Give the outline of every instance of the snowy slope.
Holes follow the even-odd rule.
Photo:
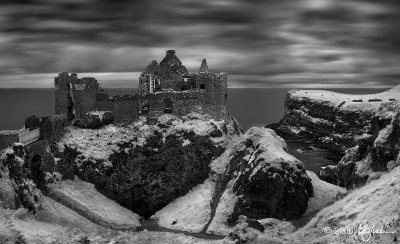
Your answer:
[[[211,208],[210,204],[212,199],[213,191],[216,183],[209,179],[207,179],[204,183],[197,186],[184,196],[178,198],[156,213],[150,218],[157,220],[158,224],[161,226],[173,229],[186,230],[192,232],[199,232],[203,229],[210,217],[211,212]]]
[[[47,185],[49,188],[66,196],[71,198],[83,206],[111,223],[124,224],[135,226],[140,226],[140,216],[121,206],[119,204],[103,195],[96,190],[93,184],[79,180],[77,177],[75,180],[65,180],[61,182]]]
[[[272,238],[266,233],[260,234],[257,238],[259,242],[277,241],[279,243],[392,243],[400,237],[400,167],[398,167],[388,173],[360,188],[355,189],[342,199],[323,209],[303,227],[288,235],[282,236],[279,238]],[[389,233],[374,234],[370,236],[368,230],[377,230],[381,229]],[[346,234],[340,231],[352,231],[352,234]],[[286,222],[280,222],[281,225],[286,225]],[[336,229],[338,234],[333,233]]]
[[[363,111],[377,111],[378,107],[384,102],[388,102],[391,98],[392,99],[400,100],[400,85],[399,85],[384,92],[373,94],[362,95],[350,94],[339,93],[330,91],[320,90],[293,90],[289,92],[291,98],[295,99],[300,101],[304,99],[309,99],[313,100],[317,102],[328,102],[333,106],[337,107],[341,104],[340,108],[345,110],[354,111],[360,110]],[[375,101],[367,102],[371,99],[379,99],[383,101]],[[353,102],[353,100],[362,100],[362,102]]]

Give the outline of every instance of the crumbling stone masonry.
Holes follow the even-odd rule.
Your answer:
[[[227,96],[227,73],[222,73],[218,74],[210,73],[205,59],[204,58],[198,73],[189,74],[186,68],[177,57],[174,50],[168,50],[164,59],[158,65],[157,61],[152,61],[141,75],[139,79],[139,94],[110,97],[99,85],[96,79],[92,78],[78,78],[77,74],[61,73],[55,79],[55,113],[66,115],[68,120],[72,120],[92,111],[111,111],[115,117],[115,122],[120,123],[128,123],[132,122],[140,116],[146,116],[152,118],[167,113],[181,116],[191,112],[207,113],[216,119],[226,119],[228,115],[226,110]]]

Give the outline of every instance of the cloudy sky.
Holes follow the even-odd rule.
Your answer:
[[[167,49],[175,49],[179,58],[193,72],[197,71],[203,57],[207,58],[210,69],[215,72],[228,72],[230,76],[230,87],[340,88],[353,87],[389,87],[400,83],[400,1],[396,0],[209,0],[194,1],[190,0],[125,0],[3,0],[0,4],[0,87],[51,87],[55,74],[65,71],[94,76],[106,87],[136,87],[138,73],[154,59],[161,61]]]

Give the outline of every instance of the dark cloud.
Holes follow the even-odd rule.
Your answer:
[[[18,75],[36,73],[57,73],[62,71],[89,72],[139,72],[153,59],[161,60],[166,49],[176,49],[181,60],[193,71],[197,70],[202,58],[207,57],[211,70],[228,72],[233,75],[232,83],[236,86],[287,86],[300,83],[304,86],[365,83],[375,86],[389,86],[398,83],[399,75],[397,70],[400,64],[400,32],[396,31],[400,23],[400,2],[388,0],[377,1],[371,0],[300,0],[296,1],[282,0],[212,0],[202,1],[174,0],[170,1],[86,0],[14,0],[0,2],[0,84],[10,84],[5,77]],[[129,79],[118,80],[118,85]]]

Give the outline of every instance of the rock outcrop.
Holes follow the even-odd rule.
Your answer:
[[[352,187],[365,183],[369,178],[373,178],[383,172],[391,170],[400,164],[400,103],[397,101],[383,103],[373,117],[366,133],[358,137],[357,145],[347,151],[345,156],[341,160],[338,165],[322,168],[320,177],[329,182],[337,184],[341,186]]]
[[[15,185],[11,180],[8,175],[1,172],[0,171],[1,176],[0,177],[0,205],[2,208],[9,209],[16,209],[18,205],[17,199],[17,195],[15,191]]]
[[[321,147],[327,148],[343,156],[346,150],[356,145],[358,138],[368,130],[367,126],[371,125],[371,120],[381,104],[397,98],[400,93],[400,85],[385,92],[368,95],[356,95],[344,94],[326,91],[308,90],[293,90],[288,93],[285,102],[285,114],[283,119],[279,123],[268,126],[278,131],[276,132],[286,139],[304,139],[312,141],[316,143]]]
[[[98,130],[71,129],[64,137],[59,148],[64,153],[60,165],[69,165],[81,179],[95,184],[98,189],[107,196],[146,218],[150,216],[176,198],[185,194],[192,188],[201,183],[207,178],[210,171],[209,164],[224,151],[223,147],[227,142],[227,136],[236,133],[234,123],[228,124],[223,121],[216,121],[206,116],[192,113],[181,118],[170,115],[163,115],[159,117],[155,124],[150,124],[143,120],[124,128],[111,125]],[[71,174],[71,169],[65,168],[62,173]]]
[[[244,134],[231,139],[223,154],[212,162],[210,166],[211,170],[208,179],[184,196],[177,199],[156,214],[152,218],[165,227],[190,231],[212,233],[227,235],[237,223],[241,223],[245,220],[247,225],[262,231],[264,227],[256,220],[265,218],[294,219],[302,215],[307,210],[309,198],[313,196],[313,188],[310,178],[307,174],[302,163],[285,151],[287,145],[272,129],[253,127]]]
[[[34,213],[37,211],[40,204],[41,192],[36,186],[36,185],[30,177],[31,173],[28,167],[26,167],[24,159],[24,152],[21,145],[14,145],[13,149],[5,149],[0,156],[0,171],[1,181],[0,202],[3,208],[16,208],[21,205],[30,211]]]
[[[364,186],[350,191],[346,196],[321,210],[305,225],[299,228],[290,228],[286,222],[275,220],[274,230],[284,227],[287,232],[282,235],[275,235],[268,231],[259,234],[253,243],[397,243],[400,237],[400,218],[399,214],[400,198],[400,167],[396,167],[390,172],[383,174],[379,179],[369,182]]]
[[[243,215],[253,219],[271,218],[286,219],[293,219],[301,216],[307,208],[307,204],[309,197],[313,196],[313,190],[310,178],[307,175],[302,162],[285,152],[286,144],[274,131],[268,129],[253,127],[246,132],[243,139],[236,147],[236,149],[222,178],[223,181],[228,181],[225,191],[231,191],[237,198],[233,211],[229,217],[228,223],[234,224],[237,220],[238,216]]]

